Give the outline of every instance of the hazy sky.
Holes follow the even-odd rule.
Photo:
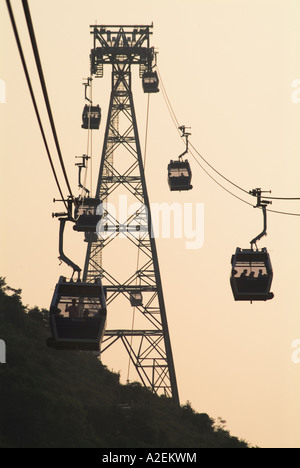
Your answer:
[[[69,178],[77,195],[77,173],[75,157],[86,152],[87,135],[81,128],[81,115],[84,102],[82,79],[89,75],[89,55],[92,45],[89,24],[154,24],[152,43],[158,50],[158,65],[169,98],[179,122],[191,127],[193,145],[220,172],[246,190],[260,187],[279,197],[300,197],[299,177],[300,71],[300,5],[298,0],[196,0],[105,2],[90,0],[29,0],[30,8],[57,130]],[[231,433],[261,447],[300,447],[300,364],[292,361],[292,344],[300,338],[299,295],[300,259],[300,217],[270,213],[268,217],[268,236],[258,244],[269,249],[274,271],[273,291],[276,298],[265,303],[235,303],[229,283],[231,256],[237,247],[248,248],[250,240],[261,231],[262,213],[243,203],[223,190],[206,175],[190,156],[194,190],[184,193],[170,193],[167,183],[167,164],[184,150],[161,93],[151,96],[146,175],[151,203],[204,203],[204,245],[196,250],[186,249],[186,239],[157,239],[157,245],[181,404],[189,400],[196,411],[225,419]],[[48,308],[59,275],[70,276],[70,269],[58,262],[58,223],[50,214],[63,208],[51,200],[59,197],[38,127],[4,1],[0,5],[0,90],[6,89],[5,101],[0,95],[1,153],[1,274],[12,287],[22,288],[24,304]],[[103,80],[94,80],[94,99],[102,108],[103,119],[100,131],[93,134],[93,185],[97,179],[110,91],[110,70],[108,66]],[[47,121],[20,1],[12,1],[18,26],[52,151],[56,155]],[[141,140],[144,148],[147,96],[143,94],[138,70],[134,70],[133,89]],[[66,253],[83,266],[86,248],[82,236],[69,229],[66,238]],[[117,348],[103,357],[103,363],[121,373],[122,381],[126,379],[128,356]],[[274,202],[270,209],[300,213],[300,201]],[[213,175],[227,188],[251,204],[255,200]],[[115,255],[116,268],[126,257],[126,251],[122,257]]]

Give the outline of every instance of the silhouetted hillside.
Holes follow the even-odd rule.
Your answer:
[[[7,286],[4,279],[0,277],[0,338],[6,342],[7,350],[7,363],[0,366],[0,448],[7,448],[67,448],[71,447],[124,448],[248,448],[247,444],[230,435],[222,426],[217,424],[206,414],[199,414],[194,411],[189,403],[177,409],[173,407],[172,402],[168,399],[152,395],[150,391],[136,383],[125,385],[119,384],[119,375],[109,372],[92,353],[53,350],[46,347],[46,340],[49,336],[47,311],[36,309],[25,309],[20,297],[21,291],[12,289]]]

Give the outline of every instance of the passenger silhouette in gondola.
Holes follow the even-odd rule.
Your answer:
[[[248,271],[249,270],[245,269],[244,270],[240,277],[242,278],[246,278],[247,276]]]
[[[263,273],[263,271],[264,270],[260,269],[258,274],[258,278],[260,279],[267,278],[267,274]]]
[[[78,318],[79,316],[79,310],[77,305],[76,304],[76,299],[73,299],[72,301],[72,305],[66,307],[65,311],[68,312],[69,312],[69,317],[72,318]]]
[[[83,320],[85,320],[89,317],[90,313],[89,309],[85,309],[83,312],[83,316],[82,314]]]

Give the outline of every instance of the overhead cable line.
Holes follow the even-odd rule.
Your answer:
[[[221,184],[207,171],[199,161],[193,154],[194,153],[190,152],[195,161],[208,176],[220,187],[228,193],[237,199],[248,205],[253,207],[254,208],[257,206],[253,205],[240,197],[236,195]],[[300,214],[296,213],[292,213],[280,211],[269,209],[267,209],[268,212],[272,212],[273,213],[286,215],[293,216],[300,216]],[[266,198],[270,198],[268,197],[263,197]]]
[[[160,71],[159,73],[159,77],[162,85],[163,95],[170,114],[173,121],[177,129],[180,126],[179,123],[167,94],[166,91],[165,87],[161,78]],[[221,177],[232,185],[234,186],[243,192],[249,195],[249,191],[246,190],[234,183],[230,180],[224,176],[211,165],[197,150],[190,142],[190,145],[202,160],[215,172]],[[203,168],[201,165],[199,166]]]
[[[176,128],[176,129],[179,133],[180,136],[181,134],[179,130],[178,130],[180,126],[179,122],[174,111],[170,101],[167,94],[160,72],[158,67],[157,67],[159,78],[162,88],[163,92],[163,96],[171,117]]]
[[[263,197],[271,200],[275,200],[290,201],[294,201],[298,200],[299,202],[300,198],[300,197],[272,197],[266,196],[268,197]]]
[[[23,7],[28,29],[34,54],[35,59],[42,88],[45,102],[52,130],[53,135],[57,150],[61,166],[69,193],[70,197],[74,199],[72,192],[67,175],[59,143],[55,126],[50,103],[47,90],[40,58],[36,40],[33,25],[29,8],[27,0],[22,0]]]
[[[84,197],[84,192],[87,188],[87,178],[89,167],[89,160],[91,161],[90,168],[90,188],[89,192],[92,193],[92,159],[93,155],[92,153],[93,148],[92,137],[93,133],[91,127],[91,117],[89,113],[88,119],[87,138],[86,167],[83,185],[81,195],[83,201]],[[87,78],[87,83],[84,83],[85,89],[85,97],[89,102],[91,107],[93,105],[92,84],[93,81],[91,76]],[[89,94],[89,98],[87,98],[87,87],[91,88],[90,89]]]
[[[197,150],[192,144],[191,142],[190,145],[192,147],[201,159],[215,172],[221,177],[229,183],[240,190],[241,191],[248,194],[249,196],[249,191],[246,190],[236,184],[224,176],[211,165]]]
[[[177,130],[180,135],[179,127],[180,125],[168,96],[162,79],[158,69],[159,78],[161,83],[162,88],[162,92],[167,108],[170,114],[172,120]],[[249,191],[244,189],[230,180],[221,173],[210,164],[190,142],[190,145],[197,154],[213,171],[230,184],[244,193],[250,195]],[[191,153],[196,162],[201,168],[214,182],[228,193],[242,202],[251,206],[255,206],[250,203],[244,200],[229,190],[216,180],[203,166],[195,156]],[[300,216],[300,213],[293,213],[268,209],[267,211],[274,213],[292,216]],[[285,201],[290,200],[300,200],[300,198],[294,197],[296,198],[272,197],[264,197],[271,200],[281,200]]]
[[[45,134],[40,116],[33,89],[30,78],[20,39],[14,16],[10,1],[11,0],[6,0],[7,6],[15,37],[21,60],[26,78],[29,90],[35,111],[38,122],[48,157],[55,180],[62,200],[64,200],[64,197],[55,169]],[[66,208],[68,208],[66,202],[65,204]]]
[[[147,102],[146,121],[145,137],[144,152],[144,171],[146,167],[147,150],[148,138],[149,119],[150,103],[150,94],[149,92]]]
[[[286,215],[300,217],[300,213],[295,213],[280,211],[267,209],[268,212],[272,212],[273,213]]]
[[[248,205],[253,207],[255,206],[245,200],[236,195],[221,184],[208,172],[194,155],[192,152],[190,152],[195,161],[208,176],[220,187],[228,193],[239,200]]]

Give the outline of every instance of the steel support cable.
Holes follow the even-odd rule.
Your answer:
[[[249,192],[236,184],[224,176],[211,165],[197,150],[190,141],[190,145],[201,159],[215,172],[221,177],[229,183],[245,193],[249,194]],[[288,198],[276,197],[264,196],[265,199],[276,200],[281,200],[285,201],[290,200],[300,200],[300,198]],[[268,211],[276,213],[291,215],[300,216],[300,214],[282,212],[273,210],[266,210]]]
[[[299,202],[300,198],[300,197],[276,197],[264,196],[264,198],[272,200],[276,200],[289,201],[294,201],[298,200]]]
[[[191,142],[190,145],[194,150],[207,165],[215,172],[221,177],[229,183],[245,193],[249,194],[250,196],[249,192],[234,183],[224,176],[211,165],[197,150],[193,145]],[[300,198],[288,198],[274,197],[264,196],[265,199],[276,200],[284,200],[282,201],[291,200],[300,200]],[[288,215],[295,216],[300,216],[300,214],[296,213],[292,213],[268,209],[267,211],[275,213]],[[224,189],[230,193],[232,193],[226,189]],[[221,184],[217,184],[219,185],[224,188]],[[240,198],[238,197],[237,197],[233,194],[236,198]],[[203,170],[205,169],[201,166]]]
[[[189,143],[190,145],[201,159],[215,172],[222,178],[229,183],[241,191],[249,195],[249,191],[246,190],[241,187],[233,182],[229,179],[223,175],[212,166],[197,150],[190,141]]]
[[[230,191],[225,187],[221,184],[213,177],[211,175],[203,166],[195,156],[190,152],[193,158],[194,158],[196,162],[207,175],[219,186],[228,193],[239,200],[246,204],[255,208],[256,206],[244,200]],[[299,218],[300,214],[298,213],[293,213],[275,210],[269,209],[267,209],[267,212],[292,216],[298,216]],[[263,198],[267,198],[269,197],[265,197]]]
[[[87,152],[86,154],[88,158],[86,161],[85,175],[84,178],[83,186],[81,195],[83,200],[84,196],[83,195],[84,193],[84,187],[86,190],[87,186],[87,178],[89,166],[89,159],[91,159],[91,164],[90,185],[90,193],[92,193],[92,139],[91,118],[91,112],[89,112],[88,117],[87,141]],[[90,93],[89,97],[90,107],[92,106],[92,80],[90,80]]]
[[[163,95],[168,109],[174,124],[179,134],[180,134],[180,131],[178,129],[180,125],[172,106],[167,93],[158,67],[157,67],[159,78],[159,80],[162,86]]]
[[[247,202],[236,195],[227,189],[215,179],[209,173],[199,162],[192,153],[191,153],[193,157],[198,164],[206,174],[222,188],[231,195],[247,204],[253,206],[251,203]],[[269,209],[267,209],[268,212],[292,216],[300,216],[300,214],[298,213],[293,213],[275,210]],[[214,171],[227,181],[244,192],[250,195],[248,191],[246,191],[227,179],[227,178],[214,169]],[[213,169],[211,165],[205,160],[191,143],[190,144],[190,145],[199,156]],[[272,197],[265,196],[267,197],[263,197],[267,199],[282,200],[288,200],[284,198]],[[292,198],[294,199],[287,199],[290,200],[297,200],[297,198]]]
[[[231,195],[244,203],[249,205],[255,207],[255,206],[239,197],[225,187],[216,180],[203,166],[199,161],[192,153],[191,150],[190,152],[192,156],[195,160],[196,162],[207,175],[219,186],[224,190]],[[269,209],[267,209],[268,212],[292,216],[300,216],[300,214],[298,213],[293,213],[275,210]],[[271,199],[282,200],[281,198],[269,197],[263,197],[267,199],[269,198]],[[199,154],[192,144],[190,144],[197,154]],[[249,191],[245,193],[249,194]],[[226,177],[225,180],[227,180]]]
[[[91,138],[90,149],[90,190],[92,194],[93,192],[93,132],[91,129],[91,135],[90,140]]]
[[[180,132],[178,128],[179,127],[179,123],[169,99],[164,86],[159,70],[158,69],[159,78],[162,86],[163,94],[164,99],[172,119],[175,126],[180,136]],[[237,196],[227,189],[214,178],[203,166],[191,151],[190,152],[192,156],[196,162],[201,168],[214,182],[228,193],[243,202],[253,207],[253,205]],[[196,153],[201,156],[202,159],[213,169],[213,168],[198,152],[192,144],[190,144]],[[242,190],[248,194],[249,194],[249,192],[243,189]],[[220,174],[217,170],[216,172],[220,175]]]
[[[220,187],[232,196],[246,204],[252,207],[256,207],[255,206],[243,199],[236,195],[221,184],[207,171],[195,156],[190,150],[190,153],[194,159],[195,161],[208,176]]]
[[[22,0],[23,7],[28,29],[34,54],[35,59],[38,72],[43,92],[45,102],[48,114],[53,135],[57,150],[61,166],[69,193],[70,197],[74,200],[72,192],[67,175],[58,139],[51,108],[47,90],[42,67],[35,36],[33,25],[29,8],[27,0]]]
[[[8,10],[18,49],[25,75],[30,94],[38,122],[42,137],[48,157],[53,174],[61,197],[64,202],[66,208],[68,211],[68,206],[64,200],[64,196],[56,173],[47,141],[43,127],[39,112],[34,93],[29,74],[21,43],[13,12],[11,5],[10,0],[6,0]]]
[[[88,150],[88,156],[90,156],[90,193],[94,192],[93,191],[92,180],[92,175],[93,151],[93,131],[91,128],[91,112],[89,116],[89,121],[88,125],[89,129],[88,130],[89,134],[88,145],[89,145]],[[93,82],[92,77],[91,75],[90,84],[90,99],[91,107],[93,104]],[[86,176],[88,171],[88,170],[88,166],[86,170]]]
[[[178,131],[179,122],[176,116],[167,94],[159,71],[158,69],[159,78],[162,85],[163,96],[167,107],[174,124]],[[211,165],[197,150],[190,142],[190,145],[201,159],[215,172],[221,177],[229,183],[250,196],[249,192],[233,182],[229,179],[224,176]],[[193,157],[197,163],[206,174],[219,186],[225,190],[225,191],[239,200],[253,207],[253,205],[239,197],[226,188],[221,184],[209,173],[192,153],[191,153]],[[292,216],[300,216],[300,214],[268,209],[268,212]],[[300,200],[300,198],[263,197],[272,200]]]
[[[267,211],[273,213],[286,215],[299,217],[300,215],[300,213],[295,213],[280,211],[275,210],[267,209]]]
[[[145,138],[144,155],[144,169],[145,171],[146,163],[147,152],[148,138],[148,132],[149,122],[150,104],[150,93],[148,93],[147,105],[146,120]]]
[[[224,176],[211,165],[197,150],[192,144],[193,143],[189,142],[190,145],[201,159],[215,172],[221,177],[229,183],[245,193],[249,195],[249,191],[246,190],[234,183],[229,179]],[[169,99],[165,89],[165,87],[161,78],[160,72],[158,70],[160,80],[162,85],[163,94],[169,111],[172,119],[177,129],[178,129],[179,125],[179,123]],[[202,167],[201,164],[200,167]]]
[[[85,172],[81,194],[82,199],[84,199],[85,198],[84,193],[86,193],[87,187],[87,177],[89,162],[89,157],[90,139],[90,132],[91,132],[90,128],[88,128],[87,133],[87,148],[86,157],[87,155],[86,163]]]

